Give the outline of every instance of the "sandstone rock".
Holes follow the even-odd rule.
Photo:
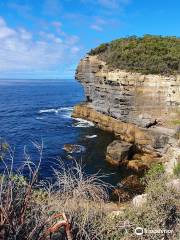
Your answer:
[[[141,172],[146,170],[150,167],[148,165],[141,160],[132,160],[128,162],[127,166],[128,168],[137,172]]]
[[[149,128],[149,127],[157,125],[158,123],[157,119],[154,119],[151,117],[152,116],[146,113],[143,113],[138,116],[139,120],[139,125],[145,128]]]
[[[117,138],[134,145],[138,145],[143,153],[141,157],[128,162],[129,158],[126,150],[118,150],[114,148],[108,149],[107,160],[112,163],[117,165],[122,162],[126,163],[128,167],[137,171],[141,171],[149,168],[152,163],[160,160],[167,146],[173,143],[172,138],[175,134],[175,129],[179,119],[180,95],[180,75],[173,76],[151,75],[153,74],[146,75],[124,71],[124,70],[109,68],[106,63],[98,59],[98,56],[87,56],[79,62],[76,74],[76,78],[84,87],[86,99],[86,103],[76,106],[73,112],[73,116],[83,118],[92,121],[101,129],[114,133]]]
[[[129,159],[131,159],[131,158],[133,154],[133,145],[126,142],[120,141],[121,140],[116,140],[114,141],[108,145],[107,149],[106,160],[113,165],[115,165],[119,166],[123,164]]]
[[[128,142],[124,143],[125,149],[126,154],[129,147],[129,156],[124,157],[124,153],[121,155],[122,148],[119,141],[116,142],[116,145],[113,143],[109,145],[107,152],[106,159],[111,163],[115,165],[126,164],[128,165],[128,167],[137,171],[141,171],[148,168],[152,163],[157,161],[157,159],[161,157],[161,154],[155,150],[154,145],[158,138],[161,138],[162,134],[160,130],[156,132],[154,131],[151,132],[149,129],[143,129],[129,123],[124,123],[119,120],[115,119],[111,117],[96,111],[88,104],[80,104],[82,105],[77,105],[74,109],[73,113],[73,117],[79,117],[87,119],[97,124],[97,126],[104,130],[112,132],[116,134],[116,137],[118,137],[122,140],[121,142]],[[128,143],[137,145],[137,150],[142,153],[136,158],[133,157],[134,161],[129,164],[127,160],[131,160],[132,155],[132,147]]]
[[[161,159],[157,156],[159,155],[154,154],[153,152],[145,153],[143,151],[140,153],[136,154],[133,156],[133,160],[130,160],[127,164],[127,166],[128,168],[133,170],[137,172],[144,171],[150,168],[152,164],[156,163],[161,162]]]
[[[170,175],[173,175],[174,173],[174,168],[178,163],[179,161],[180,163],[180,147],[178,145],[173,147],[171,145],[167,150],[167,151],[164,156],[163,159],[165,167],[165,171]]]
[[[180,105],[180,75],[172,76],[167,76],[148,74],[150,75],[143,75],[143,74],[116,69],[112,69],[108,68],[107,64],[101,60],[98,59],[98,56],[88,56],[81,60],[77,68],[76,77],[82,84],[84,88],[87,101],[91,103],[94,109],[100,112],[125,122],[133,123],[141,127],[147,127],[156,125],[160,121],[166,124],[172,123],[172,119],[179,119],[178,109]]]
[[[140,128],[133,124],[129,123],[121,122],[123,121],[114,118],[110,116],[97,111],[93,108],[91,104],[87,103],[86,104],[82,104],[75,106],[72,115],[74,118],[79,117],[85,119],[87,119],[93,122],[100,128],[106,131],[112,132],[123,141],[130,142],[128,143],[133,143],[144,146],[146,145],[150,145],[150,146],[154,145],[155,139],[157,138],[157,134],[153,133],[151,135],[151,131],[148,129],[144,129]],[[161,131],[160,133],[159,131],[158,135],[162,135]]]
[[[173,179],[168,182],[168,186],[175,189],[176,191],[180,193],[180,179]]]
[[[176,139],[180,139],[180,126],[179,124],[175,130],[175,137]]]
[[[143,195],[138,195],[133,198],[132,202],[134,206],[134,207],[139,208],[143,206],[145,203],[146,205],[147,199],[147,194],[141,194]]]

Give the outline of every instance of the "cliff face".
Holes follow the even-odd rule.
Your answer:
[[[86,103],[79,105],[74,108],[73,116],[87,119],[93,121],[102,129],[116,133],[116,138],[132,144],[129,149],[135,149],[129,160],[126,154],[123,161],[124,152],[128,152],[126,145],[124,149],[118,143],[112,144],[113,150],[109,145],[107,153],[107,160],[112,163],[119,165],[124,162],[135,169],[139,169],[139,165],[145,164],[147,167],[154,160],[156,160],[162,156],[165,151],[167,145],[173,142],[173,138],[177,125],[180,124],[180,76],[145,75],[138,73],[133,73],[116,69],[109,69],[105,62],[98,59],[97,56],[88,56],[81,60],[76,72],[76,79],[81,82],[84,88],[86,97]],[[117,151],[114,151],[116,145]],[[131,161],[129,164],[127,160]]]
[[[160,122],[167,126],[180,119],[180,75],[167,77],[159,75],[144,75],[137,73],[131,73],[120,70],[109,70],[105,62],[101,61],[95,56],[86,56],[80,63],[77,69],[76,78],[81,82],[84,87],[87,101],[97,111],[113,117],[122,121],[132,123],[142,127],[149,127],[155,123]]]

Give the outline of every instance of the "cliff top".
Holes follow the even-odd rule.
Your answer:
[[[117,39],[109,43],[102,44],[89,52],[89,55],[97,55],[99,59],[105,61],[109,67],[114,68],[143,73],[144,74],[155,74],[172,75],[180,73],[180,38],[174,37],[166,37],[150,35],[146,35],[142,37],[131,36],[131,37]]]

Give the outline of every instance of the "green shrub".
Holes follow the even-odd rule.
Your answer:
[[[177,175],[175,176],[180,177],[180,162],[179,162],[174,166],[173,173],[174,171],[174,175]]]
[[[175,74],[180,73],[180,38],[172,37],[167,37],[151,35],[144,35],[143,37],[139,37],[133,36],[125,38],[121,38],[113,41],[109,43],[103,44],[89,52],[90,55],[98,55],[98,57],[106,62],[110,67],[122,69],[130,71],[140,72],[144,74]]]
[[[139,237],[134,234],[133,231],[136,227],[141,227],[148,230],[170,230],[173,232],[169,233],[144,234],[141,239],[155,240],[162,239],[172,239],[177,240],[177,235],[179,231],[179,221],[180,219],[178,213],[180,205],[179,206],[180,197],[179,193],[174,189],[167,184],[169,180],[164,171],[164,168],[159,164],[155,164],[149,171],[145,176],[146,182],[146,187],[145,192],[147,195],[147,203],[138,208],[134,207],[127,209],[126,216],[131,224],[134,227],[130,229],[131,233],[129,239],[139,239]]]
[[[163,165],[159,163],[156,163],[152,164],[150,169],[146,172],[145,176],[140,179],[142,184],[146,185],[145,186],[147,185],[155,179],[161,178],[162,175],[164,175],[165,171],[164,165]]]
[[[9,149],[9,145],[8,144],[4,139],[0,138],[0,160],[4,160],[3,159],[8,151]]]
[[[109,44],[108,44],[104,43],[106,44],[101,44],[100,46],[96,48],[91,50],[90,55],[94,55],[99,54],[105,52],[108,48]]]

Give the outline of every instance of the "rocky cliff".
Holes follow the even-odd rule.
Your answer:
[[[174,121],[180,119],[180,75],[166,77],[159,75],[145,75],[137,73],[132,73],[116,69],[117,70],[109,70],[105,62],[101,61],[95,56],[88,56],[81,61],[76,72],[76,77],[82,84],[84,86],[87,102],[89,102],[93,108],[100,112],[125,122],[130,122],[142,127],[148,127],[159,122],[160,122],[170,125],[174,119]]]
[[[109,68],[107,64],[96,56],[87,55],[79,64],[76,73],[76,79],[81,82],[84,88],[86,97],[86,103],[78,105],[74,109],[73,116],[87,119],[93,121],[101,128],[115,133],[117,139],[130,143],[134,146],[135,152],[130,156],[131,164],[138,160],[149,165],[151,159],[156,159],[162,156],[168,144],[172,144],[178,124],[180,124],[180,75],[162,76],[164,75],[147,75],[134,72],[134,73],[123,70]],[[113,153],[107,152],[107,160],[114,162],[113,157],[118,164],[122,162],[122,151],[118,151],[119,146],[116,142],[117,153]],[[138,155],[140,150],[144,154]]]

